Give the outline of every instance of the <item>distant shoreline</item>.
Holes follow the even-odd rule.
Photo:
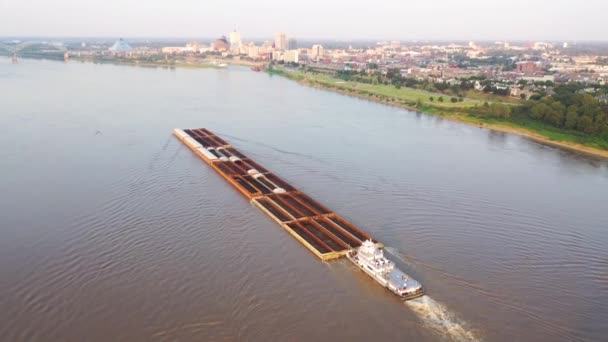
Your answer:
[[[159,67],[180,68],[178,67],[189,68],[206,68],[221,69],[229,65],[247,66],[251,67],[265,65],[262,63],[240,60],[218,59],[202,59],[180,60],[173,60],[169,63],[163,62],[154,62],[124,59],[92,59],[77,57],[73,57],[72,60],[79,61],[87,61],[105,63],[112,63],[124,65]]]
[[[248,66],[246,67],[264,66],[264,63],[243,60],[205,59],[194,59],[190,61],[186,60],[174,60],[168,63],[163,61],[144,61],[135,59],[103,58],[89,58],[85,57],[71,56],[67,61],[84,62],[88,62],[96,64],[108,64],[134,66],[149,67],[174,68],[205,68],[220,69],[225,68],[221,64],[229,65]],[[30,59],[62,61],[63,57],[61,56],[45,55],[30,55],[26,56],[20,56],[19,59]],[[10,56],[6,55],[6,57],[10,59]]]
[[[581,153],[586,155],[608,159],[608,150],[601,149],[569,141],[560,141],[552,140],[538,133],[526,128],[513,126],[505,123],[488,123],[467,115],[463,113],[459,114],[444,112],[434,112],[422,110],[413,106],[397,102],[379,98],[372,95],[362,94],[328,87],[319,83],[315,83],[305,80],[298,80],[284,73],[278,73],[278,75],[285,77],[298,83],[310,87],[329,91],[374,102],[405,109],[430,115],[438,116],[448,120],[495,131],[523,136],[536,142],[570,151]]]

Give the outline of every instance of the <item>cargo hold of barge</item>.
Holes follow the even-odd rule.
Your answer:
[[[202,159],[253,204],[265,213],[322,260],[328,260],[343,257],[351,249],[359,247],[366,240],[371,240],[377,243],[371,236],[340,216],[307,195],[239,151],[223,139],[205,128],[196,129],[175,129],[173,134]]]

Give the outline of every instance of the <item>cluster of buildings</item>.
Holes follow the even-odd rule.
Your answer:
[[[135,49],[121,39],[103,53],[129,58],[137,58],[154,55],[167,59],[178,58],[205,58],[246,60],[256,63],[283,63],[303,65],[320,70],[351,70],[363,73],[386,73],[390,70],[398,70],[403,77],[433,83],[459,84],[463,80],[474,81],[474,88],[482,92],[489,85],[495,89],[511,89],[511,96],[526,97],[538,91],[544,91],[538,83],[549,85],[553,83],[576,82],[604,85],[608,83],[608,56],[602,56],[601,52],[583,54],[568,43],[559,44],[543,42],[513,43],[501,41],[478,44],[474,42],[441,44],[430,42],[401,42],[396,40],[362,44],[354,48],[349,45],[331,44],[339,47],[328,49],[320,44],[308,44],[302,47],[295,38],[289,37],[283,32],[276,33],[273,40],[259,41],[244,41],[239,31],[235,30],[227,35],[204,43],[192,42],[182,46],[148,46],[140,43]],[[484,80],[483,84],[474,80]]]
[[[251,41],[247,42],[243,41],[240,32],[235,30],[227,36],[222,36],[213,41],[209,44],[202,44],[195,42],[190,43],[185,46],[169,46],[161,48],[161,52],[165,54],[176,55],[199,54],[212,54],[227,58],[242,58],[260,62],[277,61],[297,63],[304,61],[309,61],[316,62],[324,56],[324,50],[322,45],[314,45],[310,48],[302,48],[298,46],[298,42],[295,38],[289,37],[283,32],[276,33],[272,41],[255,42]]]
[[[472,83],[474,90],[483,91],[488,87],[506,90],[514,97],[529,97],[538,92],[550,93],[553,84],[560,83],[577,82],[600,85],[608,85],[608,58],[602,57],[601,53],[582,55],[566,43],[558,45],[551,43],[541,42],[512,44],[508,42],[497,42],[478,45],[472,41],[467,44],[447,44],[419,43],[413,42],[403,45],[398,41],[383,41],[369,47],[361,48],[345,48],[326,50],[309,65],[315,68],[339,70],[351,70],[365,73],[386,72],[398,69],[402,77],[433,83],[461,84],[464,79]]]

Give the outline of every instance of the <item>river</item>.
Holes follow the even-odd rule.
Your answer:
[[[0,340],[5,341],[385,341],[600,341],[608,335],[608,162],[536,143],[523,137],[491,131],[300,85],[286,79],[244,69],[169,69],[32,60],[12,64],[5,58],[0,59],[0,161]],[[424,284],[429,296],[404,304],[344,260],[323,263],[251,204],[170,134],[173,128],[207,127],[221,135],[242,151],[383,242],[400,266]]]

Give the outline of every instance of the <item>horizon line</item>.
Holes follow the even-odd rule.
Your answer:
[[[536,39],[530,38],[524,39],[512,38],[514,39],[494,38],[475,39],[467,38],[381,38],[377,37],[359,38],[332,38],[290,37],[297,40],[310,41],[356,42],[385,41],[414,42],[445,42],[449,41],[458,42],[495,42],[499,41],[514,42],[557,42],[561,43],[565,42],[584,43],[608,43],[608,39],[595,39],[591,38],[583,39]],[[188,36],[182,36],[126,35],[121,36],[113,35],[83,35],[79,36],[73,35],[0,35],[0,39],[14,39],[33,38],[56,39],[135,39],[139,40],[143,39],[166,40],[164,39],[185,40],[195,39],[208,40],[214,40],[220,37]],[[267,40],[271,41],[275,39],[271,36],[269,37],[254,37],[247,39],[241,39],[244,41],[262,41]]]

